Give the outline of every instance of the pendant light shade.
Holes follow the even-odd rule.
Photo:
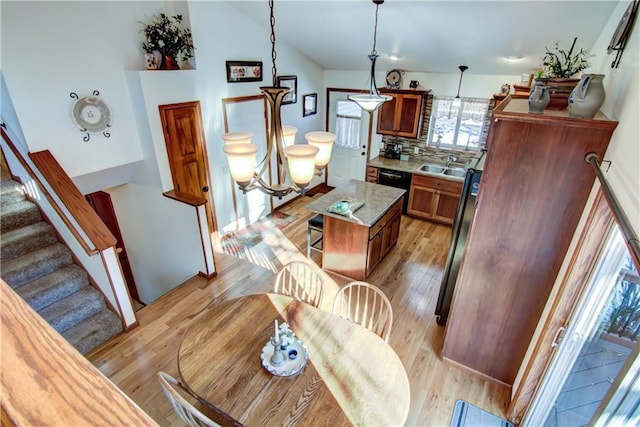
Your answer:
[[[226,145],[241,144],[251,144],[251,139],[253,135],[251,132],[232,132],[230,133],[226,133],[221,136]]]
[[[368,94],[348,95],[348,99],[355,102],[364,110],[371,113],[378,109],[384,102],[390,101],[392,97],[388,95],[381,95],[376,85],[375,78],[375,65],[376,61],[379,56],[376,50],[377,29],[378,15],[378,9],[380,4],[384,3],[384,0],[372,0],[376,7],[374,33],[373,48],[368,57],[371,63],[370,76],[370,85]]]
[[[319,150],[315,160],[315,167],[320,168],[324,168],[329,162],[334,142],[336,138],[336,135],[330,132],[314,131],[315,132],[310,132],[305,135],[309,145],[317,147]]]
[[[315,172],[315,158],[319,151],[317,147],[309,145],[298,144],[290,146],[285,149],[285,153],[289,166],[289,171],[292,179],[298,187],[305,188],[311,181]]]
[[[282,130],[283,134],[284,142],[285,147],[295,144],[295,137],[297,133],[298,129],[292,126],[282,126]]]
[[[226,145],[222,148],[228,159],[230,172],[235,181],[240,185],[248,185],[253,176],[256,165],[256,155],[258,148],[256,145],[244,143],[238,143],[236,144]]]

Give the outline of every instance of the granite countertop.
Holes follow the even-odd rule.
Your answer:
[[[406,161],[381,157],[377,157],[368,161],[367,165],[372,167],[385,168],[404,172],[420,174],[426,176],[431,176],[442,179],[459,182],[464,181],[464,177],[451,176],[440,173],[434,173],[419,171],[418,169],[421,165],[426,163],[439,165],[444,167],[444,163],[440,163],[433,161],[419,160],[410,160]],[[453,167],[461,167],[454,164]]]
[[[343,220],[370,227],[384,215],[395,202],[403,196],[406,192],[405,190],[377,184],[355,180],[349,180],[343,184],[311,203],[307,205],[308,209],[314,212],[334,217]],[[336,202],[346,198],[350,198],[361,199],[365,201],[364,205],[353,213],[353,217],[347,217],[329,212],[326,210]]]

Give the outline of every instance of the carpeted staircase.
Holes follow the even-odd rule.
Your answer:
[[[119,317],[106,306],[104,295],[89,284],[87,272],[73,261],[71,252],[63,243],[59,242],[52,226],[42,220],[39,208],[25,197],[20,184],[10,179],[4,170],[0,184],[0,226],[1,230],[0,243],[0,277],[36,311],[71,343],[81,354],[86,354],[123,330]]]

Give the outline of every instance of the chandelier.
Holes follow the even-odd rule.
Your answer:
[[[251,143],[252,134],[248,132],[225,133],[222,137],[225,143],[223,150],[227,156],[231,175],[243,193],[257,189],[267,194],[281,198],[292,192],[303,194],[315,174],[321,174],[329,162],[335,135],[329,132],[309,132],[305,136],[309,144],[294,144],[297,128],[290,126],[281,126],[281,107],[283,99],[290,89],[278,86],[276,78],[275,21],[273,9],[274,0],[269,0],[272,53],[272,86],[259,87],[269,104],[270,118],[265,157],[256,165],[256,155],[259,147]],[[273,184],[264,179],[264,175],[268,171],[274,149],[276,154],[277,183]],[[287,181],[287,170],[291,179]]]
[[[375,65],[376,61],[379,56],[376,50],[377,26],[378,20],[378,9],[380,4],[384,3],[384,0],[372,0],[376,7],[375,21],[373,41],[373,47],[368,57],[371,62],[369,94],[349,95],[348,99],[355,102],[364,110],[371,113],[378,109],[384,102],[390,101],[392,97],[388,95],[382,95],[380,94],[375,82]]]

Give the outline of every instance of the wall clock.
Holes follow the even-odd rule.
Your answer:
[[[611,68],[617,68],[627,41],[632,29],[640,0],[634,0],[628,7],[620,20],[607,49],[607,54],[610,54],[615,51],[616,55],[614,60],[611,65]]]
[[[107,138],[111,137],[107,130],[111,127],[112,117],[112,111],[106,102],[99,96],[99,92],[95,89],[92,96],[87,96],[80,98],[74,91],[69,95],[76,100],[72,108],[72,117],[74,122],[82,132],[86,132],[86,136],[82,139],[89,142],[91,133],[101,133]]]
[[[397,89],[401,88],[402,76],[402,72],[399,70],[395,69],[388,72],[387,72],[386,76],[386,80],[388,88]]]

